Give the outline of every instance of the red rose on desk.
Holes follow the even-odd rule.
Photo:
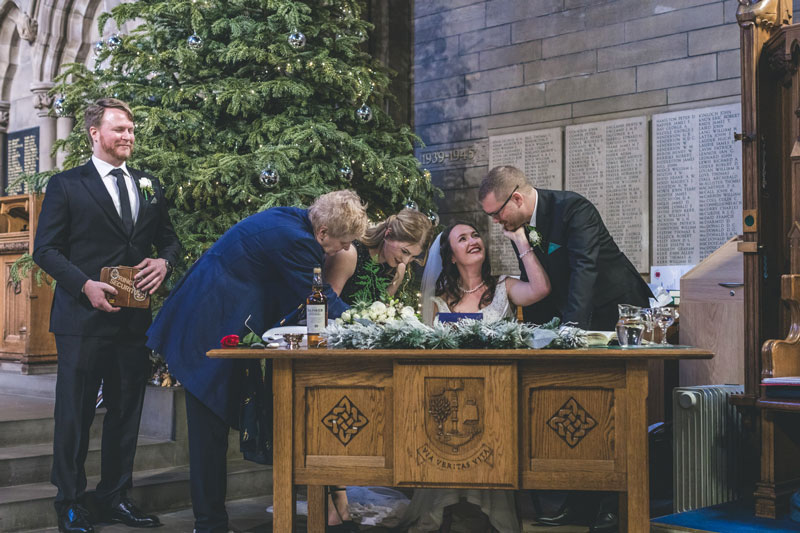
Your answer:
[[[227,335],[221,339],[221,347],[235,347],[239,345],[240,339],[238,335]]]

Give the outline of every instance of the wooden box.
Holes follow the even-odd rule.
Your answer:
[[[713,359],[700,361],[682,361],[680,365],[680,386],[715,384],[744,384],[744,353],[743,256],[737,249],[738,237],[730,240],[681,277],[680,288],[681,292],[680,311],[680,344],[694,346],[712,351],[716,354]]]
[[[17,284],[11,278],[11,267],[22,255],[32,251],[37,221],[43,199],[43,195],[19,195],[0,198],[0,307],[2,314],[0,321],[0,361],[10,361],[21,363],[21,372],[26,373],[33,371],[31,364],[56,362],[55,338],[49,331],[49,319],[53,296],[53,292],[48,282],[38,286],[34,279],[34,270],[30,272]]]

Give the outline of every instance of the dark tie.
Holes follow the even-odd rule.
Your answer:
[[[129,195],[123,171],[118,168],[109,171],[116,179],[119,192],[120,208],[122,222],[124,227],[128,234],[132,233],[133,227],[133,222]]]

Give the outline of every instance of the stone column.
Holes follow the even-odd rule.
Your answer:
[[[61,140],[67,138],[71,132],[74,126],[74,117],[64,116],[59,116],[57,119],[57,139]],[[56,154],[56,163],[57,167],[63,169],[63,165],[67,154],[65,150],[59,150]]]
[[[8,185],[8,171],[6,163],[7,155],[7,136],[10,119],[10,102],[6,101],[0,101],[0,166],[3,170],[0,179],[0,196],[4,196],[8,194],[6,190]]]
[[[31,90],[34,95],[34,107],[37,111],[37,115],[39,118],[39,171],[42,172],[54,169],[56,162],[51,153],[56,137],[57,130],[56,117],[49,115],[54,99],[48,92],[54,87],[54,83],[50,82],[42,82],[31,85]]]

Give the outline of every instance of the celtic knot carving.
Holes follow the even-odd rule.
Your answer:
[[[598,424],[592,417],[572,396],[548,421],[547,425],[557,433],[569,446],[573,448]]]
[[[355,436],[369,421],[365,415],[351,401],[347,396],[343,396],[341,400],[326,414],[322,420],[323,425],[345,446],[350,443]]]

